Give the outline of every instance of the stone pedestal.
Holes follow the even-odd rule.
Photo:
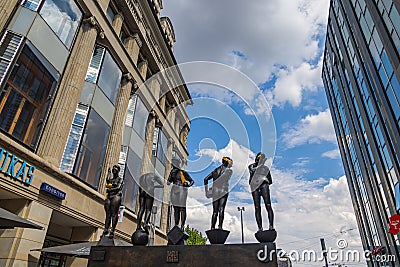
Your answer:
[[[274,242],[276,240],[277,234],[276,230],[265,230],[263,231],[259,231],[255,233],[255,236],[258,242],[259,241],[261,243],[270,242]]]
[[[114,239],[112,238],[107,237],[109,236],[102,236],[100,240],[97,244],[97,246],[115,246]]]
[[[148,244],[149,240],[149,234],[147,231],[140,229],[138,229],[132,234],[131,241],[134,246],[145,246]]]
[[[221,229],[214,229],[206,231],[206,234],[211,244],[224,244],[230,232],[230,231],[225,230]]]
[[[240,266],[248,266],[255,267],[259,266],[268,267],[277,267],[277,257],[276,248],[274,243],[261,243],[256,244],[241,244],[219,245],[195,245],[187,246],[183,245],[165,246],[152,246],[146,247],[142,246],[126,247],[106,247],[92,246],[88,266],[88,267],[119,266],[119,267],[152,266],[166,266],[170,267],[181,266],[201,267],[218,266],[227,266],[231,267]]]
[[[167,235],[168,239],[168,245],[185,245],[185,239],[186,241],[189,237],[189,235],[185,232],[178,226],[174,226],[168,233]]]

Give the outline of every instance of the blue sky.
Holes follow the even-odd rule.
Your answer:
[[[240,215],[237,211],[237,206],[245,206],[245,240],[255,243],[254,234],[256,228],[253,205],[247,182],[248,176],[246,166],[260,150],[267,153],[272,163],[273,184],[271,190],[278,234],[277,245],[285,249],[319,248],[319,238],[309,239],[314,236],[327,236],[327,246],[335,247],[336,239],[345,237],[351,247],[357,248],[361,246],[353,210],[335,136],[321,77],[322,59],[329,0],[256,0],[243,2],[239,0],[200,1],[190,0],[163,1],[162,15],[170,17],[175,31],[176,39],[174,50],[178,63],[205,61],[221,63],[236,69],[253,81],[257,86],[257,92],[245,86],[233,75],[223,77],[228,85],[224,88],[208,84],[190,84],[188,87],[194,100],[194,105],[187,108],[191,123],[191,130],[188,137],[189,162],[187,168],[195,179],[196,186],[189,191],[187,223],[204,232],[210,226],[211,208],[204,196],[202,185],[204,177],[218,165],[221,157],[230,153],[234,160],[234,179],[234,185],[228,201],[224,227],[231,231],[228,242],[234,243],[240,240]],[[266,228],[267,216],[263,210],[263,221]],[[305,266],[320,266],[308,262]],[[344,233],[343,229],[356,229]],[[249,107],[255,115],[250,115]]]

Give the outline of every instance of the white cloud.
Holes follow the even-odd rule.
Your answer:
[[[282,141],[285,143],[287,148],[292,148],[303,144],[320,143],[323,141],[327,141],[332,143],[336,143],[336,139],[331,116],[330,111],[331,110],[327,109],[314,115],[309,115],[302,119],[301,119],[299,123],[282,135]]]
[[[209,60],[228,64],[242,71],[259,84],[269,81],[273,77],[277,78],[276,84],[271,92],[275,105],[281,105],[287,102],[292,105],[298,106],[305,90],[314,90],[321,85],[320,76],[320,64],[314,65],[310,63],[320,59],[322,54],[322,50],[318,43],[323,41],[328,13],[329,0],[289,0],[285,1],[275,0],[268,1],[258,0],[245,2],[238,0],[221,0],[217,1],[209,0],[198,1],[192,0],[177,0],[175,1],[164,1],[163,15],[169,16],[172,20],[177,38],[174,51],[178,61],[184,62],[201,60],[205,61]]]
[[[314,66],[306,62],[297,67],[292,67],[280,69],[276,74],[277,78],[274,88],[272,89],[273,93],[273,104],[281,106],[287,102],[288,103],[295,107],[299,106],[302,102],[304,91],[317,91],[318,86],[322,86],[322,81],[320,75],[322,71],[322,60],[320,60],[318,65]]]
[[[339,149],[335,149],[333,150],[327,151],[322,154],[323,157],[325,157],[333,159],[339,159],[340,157],[340,153]]]
[[[227,146],[219,150],[206,148],[207,149],[201,149],[195,154],[200,157],[204,156],[208,156],[211,160],[211,161],[216,163],[221,161],[222,157],[227,156],[233,159],[233,166],[232,168],[233,172],[233,176],[230,181],[230,187],[234,186],[241,180],[247,180],[248,176],[248,172],[247,169],[248,165],[252,163],[254,159],[255,155],[251,150],[239,144],[234,140],[231,139],[227,145]]]

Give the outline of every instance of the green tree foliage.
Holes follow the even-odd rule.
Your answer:
[[[190,228],[190,227],[188,224],[185,229],[185,231],[189,236],[190,237],[186,240],[186,244],[189,245],[205,245],[207,240],[207,237],[203,237],[201,232],[194,228]]]

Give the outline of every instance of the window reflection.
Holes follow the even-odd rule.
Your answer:
[[[87,124],[82,137],[82,143],[79,150],[73,173],[83,180],[96,188],[98,187],[103,162],[109,134],[110,128],[97,112],[91,109],[88,116]]]
[[[46,0],[43,5],[39,13],[62,42],[69,48],[70,48],[81,19],[82,13],[78,7],[73,0],[59,0],[55,1],[51,0]]]
[[[116,100],[119,86],[122,74],[122,73],[118,66],[111,56],[107,50],[105,55],[98,82],[98,85],[109,99],[115,105]]]
[[[123,202],[126,207],[136,213],[136,201],[138,194],[138,185],[136,182],[139,178],[142,161],[138,155],[133,151],[129,147],[128,151],[127,164],[124,178],[125,186],[124,194],[124,198]]]
[[[133,127],[137,134],[144,140],[147,120],[149,113],[146,107],[140,98],[140,97],[137,98],[136,109],[134,115]]]

